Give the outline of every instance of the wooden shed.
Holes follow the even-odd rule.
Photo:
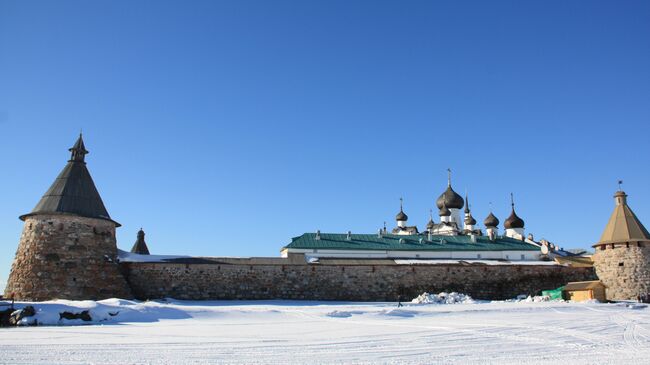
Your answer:
[[[580,282],[571,282],[566,285],[563,290],[564,297],[566,300],[583,301],[591,299],[595,299],[602,302],[606,302],[606,287],[601,281],[582,281]]]

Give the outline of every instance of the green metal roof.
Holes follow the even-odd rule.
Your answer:
[[[300,236],[292,238],[292,242],[284,247],[291,249],[316,249],[339,250],[381,250],[404,251],[509,251],[513,250],[520,251],[539,251],[537,247],[519,240],[506,237],[500,237],[491,242],[486,236],[475,236],[477,242],[472,242],[472,238],[466,235],[452,236],[432,236],[432,240],[427,240],[428,235],[402,235],[386,234],[381,237],[377,234],[352,234],[351,239],[347,241],[347,234],[338,234],[320,233],[320,239],[316,239],[316,233],[306,233]]]

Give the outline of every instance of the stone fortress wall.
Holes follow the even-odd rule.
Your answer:
[[[83,299],[99,300],[111,297],[149,299],[169,297],[181,299],[291,299],[375,301],[396,299],[397,295],[415,296],[424,291],[462,291],[478,298],[493,299],[509,298],[519,294],[537,294],[542,289],[551,289],[570,281],[593,278],[593,270],[558,266],[492,265],[398,265],[392,260],[324,260],[318,263],[307,263],[304,257],[234,259],[224,258],[184,258],[171,262],[119,262],[115,233],[118,224],[110,218],[86,165],[85,157],[88,153],[81,134],[70,150],[70,159],[31,213],[22,216],[24,227],[4,295],[18,300]],[[138,236],[146,253],[143,233]],[[454,194],[449,184],[447,193]]]
[[[650,243],[646,242],[630,242],[626,243],[605,244],[595,248],[596,252],[594,256],[594,266],[599,278],[607,288],[607,298],[610,300],[625,300],[636,299],[638,296],[650,293]]]
[[[326,264],[291,263],[286,259],[261,259],[259,263],[252,259],[227,259],[221,263],[120,263],[136,298],[142,300],[168,297],[189,300],[226,299],[287,299],[361,301],[395,301],[399,293],[410,299],[424,292],[456,291],[468,294],[477,299],[509,299],[521,294],[539,295],[542,290],[557,288],[571,281],[595,280],[595,275],[592,268],[582,268],[553,265],[464,265],[458,264],[410,265],[379,263],[341,262]]]
[[[556,288],[570,281],[590,280],[596,278],[592,268],[579,268],[556,265],[414,264],[396,264],[393,260],[377,259],[346,260],[342,259],[323,259],[318,263],[307,263],[303,255],[292,255],[288,258],[188,258],[176,263],[162,262],[118,262],[115,238],[115,223],[111,221],[63,214],[41,214],[27,217],[4,295],[18,300],[81,299],[99,300],[112,297],[145,299],[172,298],[189,300],[224,299],[283,299],[365,301],[394,301],[400,293],[407,299],[426,292],[456,291],[466,293],[478,299],[509,299],[521,294],[539,294],[541,290]]]

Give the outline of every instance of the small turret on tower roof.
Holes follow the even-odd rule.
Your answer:
[[[83,141],[82,134],[80,133],[79,137],[74,145],[69,150],[71,153],[71,157],[69,161],[72,161],[85,162],[85,155],[89,153],[89,152],[90,151],[86,150],[85,145]]]

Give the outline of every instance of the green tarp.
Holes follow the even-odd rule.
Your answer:
[[[559,299],[563,299],[562,293],[564,288],[564,286],[551,290],[548,290],[542,291],[542,295],[545,296],[549,296],[551,300]]]

